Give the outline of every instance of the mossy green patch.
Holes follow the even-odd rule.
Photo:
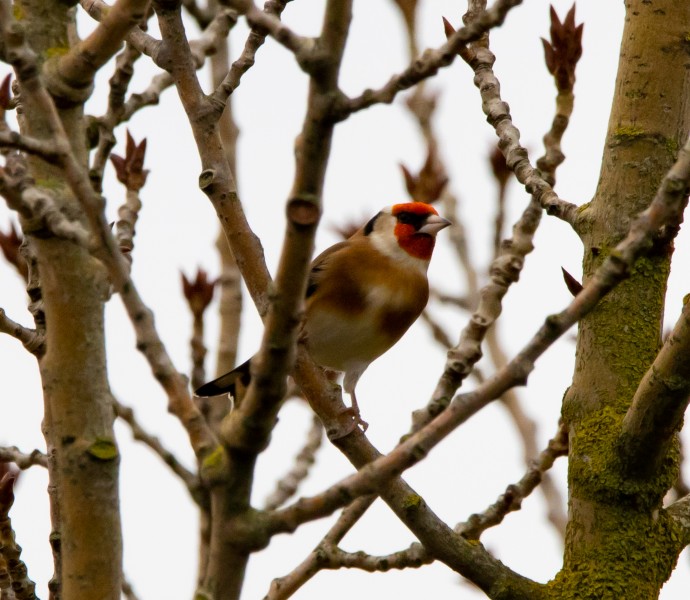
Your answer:
[[[644,511],[648,513],[658,510],[665,493],[676,481],[678,470],[678,446],[674,445],[668,455],[662,462],[658,471],[651,479],[638,479],[628,476],[625,468],[624,459],[619,452],[619,444],[622,420],[624,415],[619,406],[606,407],[584,418],[575,428],[575,433],[571,437],[569,480],[573,490],[579,498],[605,505]]]
[[[676,139],[669,137],[665,138],[665,147],[671,158],[675,161],[678,154],[679,149],[679,145]]]
[[[624,126],[617,128],[614,132],[614,137],[622,141],[627,140],[631,140],[645,135],[645,130],[639,127],[631,126]]]
[[[608,506],[605,510],[596,510],[596,531],[585,537],[588,541],[578,544],[578,550],[567,554],[563,570],[547,585],[548,597],[563,600],[619,600],[623,598],[633,598],[637,600],[650,600],[658,598],[658,591],[671,574],[682,546],[679,527],[666,513],[633,512]]]
[[[221,478],[227,467],[227,456],[224,448],[220,445],[218,445],[203,458],[200,468],[200,473],[203,480],[210,481]]]
[[[102,461],[108,461],[115,460],[119,455],[117,447],[113,441],[106,439],[98,439],[88,447],[87,452],[93,457]]]
[[[423,499],[419,495],[415,494],[410,494],[403,500],[403,507],[406,511],[415,510],[419,508],[423,504]]]
[[[70,49],[68,46],[57,46],[55,47],[48,48],[45,50],[44,57],[47,59],[64,55],[68,53]]]

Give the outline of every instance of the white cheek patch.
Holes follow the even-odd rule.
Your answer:
[[[374,231],[369,236],[375,248],[384,255],[394,260],[405,267],[418,270],[425,275],[428,269],[429,261],[411,255],[400,247],[394,234],[388,235],[378,231]]]

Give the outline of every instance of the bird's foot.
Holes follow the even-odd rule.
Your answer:
[[[343,438],[350,434],[358,428],[360,428],[363,433],[368,429],[368,423],[361,418],[359,411],[352,407],[347,407],[338,414],[338,424],[328,430],[328,436],[330,440],[335,440]]]
[[[361,428],[362,432],[366,432],[368,428],[369,424],[361,418],[359,409],[356,405],[345,409],[342,414],[349,415],[353,422],[355,426]]]

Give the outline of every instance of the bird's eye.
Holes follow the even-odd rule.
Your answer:
[[[409,224],[413,225],[419,222],[419,215],[414,214],[407,212],[402,212],[397,215],[398,221],[403,224]]]

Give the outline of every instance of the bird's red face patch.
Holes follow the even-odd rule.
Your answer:
[[[392,215],[396,217],[398,221],[395,226],[394,232],[401,248],[413,257],[425,260],[430,260],[435,244],[434,236],[418,232],[419,228],[423,225],[427,216],[438,214],[434,207],[428,204],[420,202],[412,202],[394,205],[392,209]]]

